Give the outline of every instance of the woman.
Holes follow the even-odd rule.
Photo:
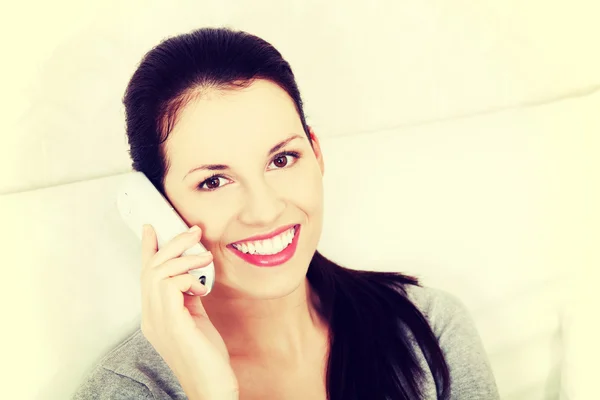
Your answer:
[[[75,398],[188,399],[198,400],[243,399],[495,399],[500,398],[482,344],[469,314],[457,298],[441,290],[421,287],[415,278],[394,273],[355,271],[339,266],[316,251],[322,228],[324,159],[317,136],[306,123],[300,94],[290,67],[277,50],[259,37],[227,29],[202,29],[164,41],[145,56],[128,85],[124,99],[131,159],[135,170],[143,172],[170,201],[191,228],[157,251],[157,238],[151,226],[145,229],[142,244],[142,327],[105,358],[78,390]],[[213,259],[216,270],[216,283],[211,293],[204,298],[205,287],[186,271],[208,265]],[[204,256],[180,256],[198,240],[209,250]]]

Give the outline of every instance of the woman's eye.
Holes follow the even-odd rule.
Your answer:
[[[221,176],[216,175],[209,178],[202,182],[198,185],[198,188],[202,190],[214,190],[220,187],[220,180],[225,178]],[[202,187],[206,185],[206,188]]]
[[[271,163],[275,165],[276,169],[281,169],[293,165],[300,157],[300,153],[293,151],[289,151],[276,155],[273,159]],[[197,185],[197,188],[202,191],[213,191],[223,186],[222,180],[229,180],[223,176],[219,175],[213,175]],[[289,161],[291,157],[293,161]]]
[[[288,157],[293,159],[294,163],[299,157],[299,154],[295,152],[286,152],[278,155],[274,158],[272,163],[273,165],[274,163],[277,168],[283,168],[287,166],[290,161],[288,161]]]

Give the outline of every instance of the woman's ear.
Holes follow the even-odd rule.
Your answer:
[[[312,142],[313,151],[317,160],[318,163],[321,170],[322,175],[324,175],[324,160],[319,141],[312,128],[312,127],[308,126],[309,134],[310,137]]]

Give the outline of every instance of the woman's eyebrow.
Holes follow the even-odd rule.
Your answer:
[[[207,164],[192,168],[183,178],[184,179],[193,172],[200,170],[226,170],[230,168],[229,166],[222,164]],[[271,148],[267,154],[269,156],[276,152],[285,146],[290,142],[295,139],[301,139],[302,136],[296,134],[280,142]]]
[[[293,140],[299,138],[299,139],[303,138],[301,136],[296,134],[286,139],[272,147],[268,153],[267,152],[267,156],[269,156],[276,152]]]

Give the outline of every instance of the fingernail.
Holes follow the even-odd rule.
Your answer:
[[[189,230],[189,232],[195,232],[199,230],[200,228],[196,225],[192,226]]]
[[[147,224],[143,224],[142,230],[142,234],[143,236],[147,234],[145,233],[147,233],[149,228]]]

